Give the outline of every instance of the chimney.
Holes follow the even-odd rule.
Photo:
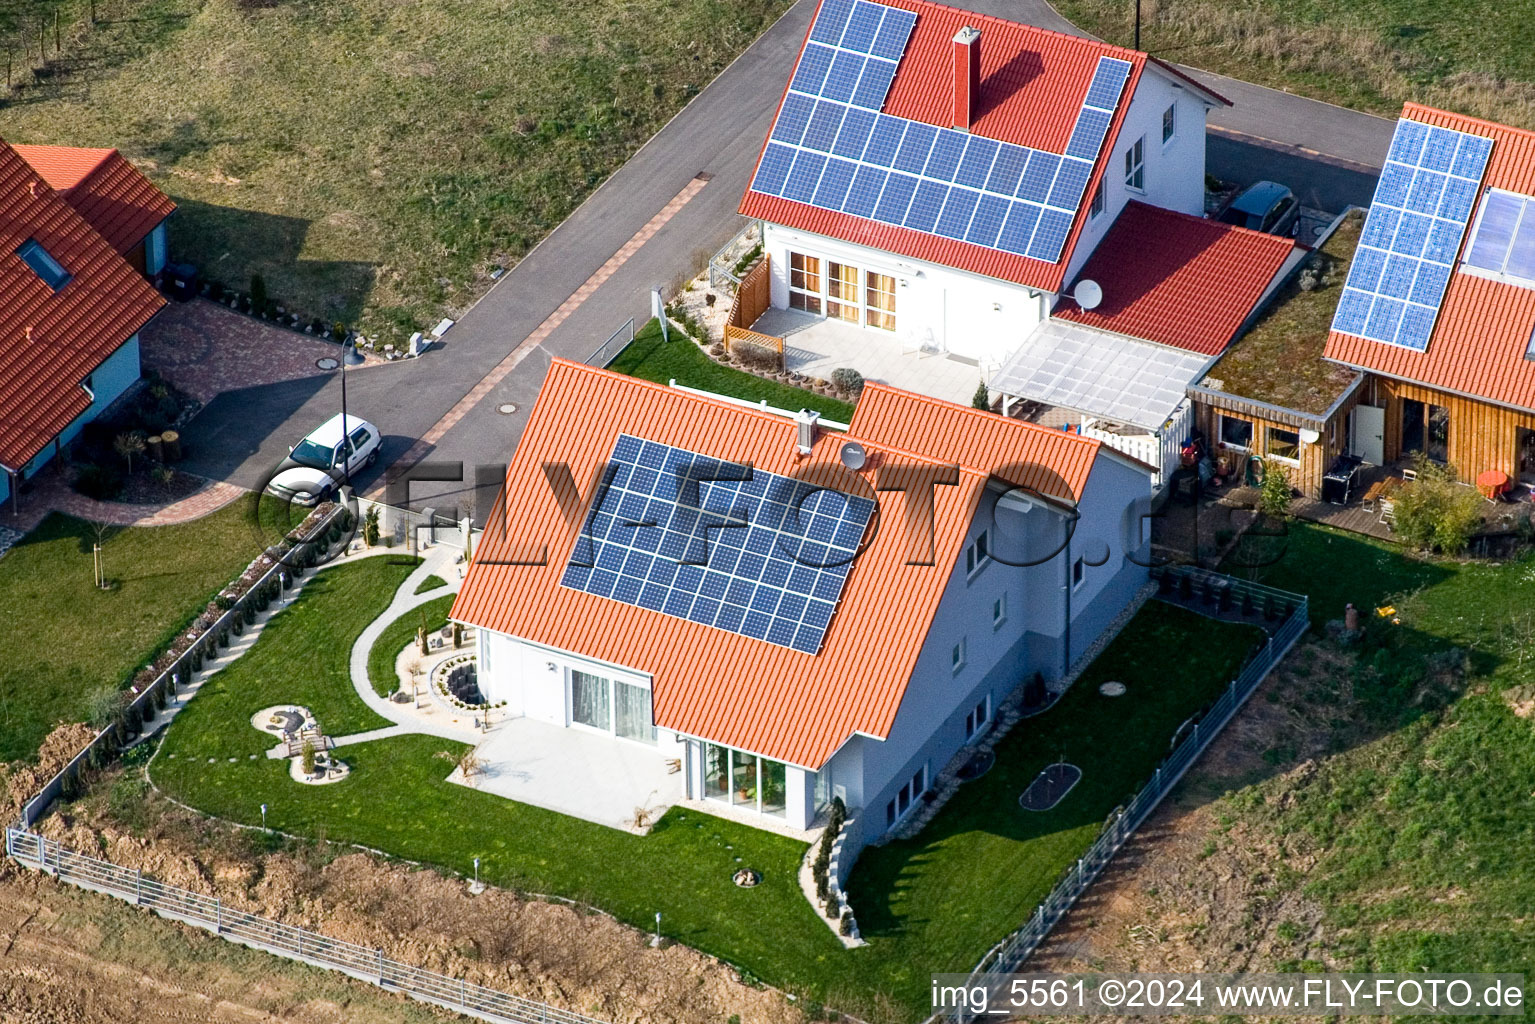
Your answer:
[[[802,456],[811,454],[816,436],[820,413],[812,410],[801,409],[794,418],[798,427],[797,452]]]
[[[980,30],[965,25],[953,38],[953,125],[956,129],[968,131],[972,122],[980,91]]]

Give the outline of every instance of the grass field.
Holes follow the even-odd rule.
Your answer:
[[[807,408],[819,411],[825,418],[846,423],[851,421],[854,408],[852,404],[760,377],[714,362],[692,341],[674,329],[670,341],[663,341],[658,320],[653,319],[637,332],[633,342],[619,354],[607,369],[664,384],[673,379],[680,384],[755,402],[765,399],[774,407],[792,410]]]
[[[92,524],[59,514],[51,515],[0,560],[0,658],[0,761],[30,756],[54,725],[86,719],[91,697],[106,687],[119,686],[163,648],[264,546],[253,521],[254,499],[246,499],[189,524],[103,531],[103,564],[112,588],[103,590],[94,587],[92,548],[99,538]]]
[[[1177,725],[1216,696],[1258,636],[1256,629],[1220,624],[1160,603],[1145,608],[1058,706],[1023,725],[1000,747],[998,765],[978,783],[965,787],[918,839],[867,851],[854,876],[853,897],[868,946],[846,953],[797,890],[796,875],[804,844],[674,807],[645,838],[506,800],[445,781],[464,745],[419,735],[344,747],[353,775],[338,785],[314,788],[294,785],[283,763],[248,756],[271,745],[248,721],[259,708],[288,700],[312,706],[329,735],[379,725],[344,679],[346,654],[371,617],[380,613],[410,568],[379,557],[324,570],[265,631],[251,652],[214,678],[173,724],[152,769],[153,779],[168,795],[220,817],[253,824],[265,802],[270,824],[286,832],[359,843],[407,858],[463,871],[480,856],[482,876],[495,883],[587,901],[644,930],[661,911],[663,932],[771,983],[883,1023],[921,1016],[929,970],[964,970],[1025,917],[1062,871],[1091,842],[1105,816],[1141,784],[1160,760]],[[1057,809],[1037,816],[1017,809],[1016,797],[1043,765],[1062,756],[1086,769],[1085,779]],[[1138,699],[1108,707],[1095,686],[1108,677],[1125,680]],[[729,884],[730,869],[740,862],[764,872],[764,884],[746,893]],[[396,636],[374,645],[394,655],[420,619],[413,611]],[[1178,651],[1177,672],[1168,672],[1167,652]]]
[[[1305,866],[1304,874],[1275,868],[1277,884],[1300,886],[1325,908],[1321,929],[1294,936],[1289,965],[1338,964],[1336,969],[1365,971],[1514,971],[1535,960],[1535,844],[1531,840],[1529,808],[1535,788],[1535,744],[1530,741],[1535,684],[1535,557],[1502,565],[1421,561],[1387,544],[1310,525],[1292,527],[1284,557],[1256,574],[1267,583],[1310,592],[1316,621],[1340,617],[1346,600],[1366,610],[1367,638],[1347,671],[1318,682],[1329,696],[1324,706],[1297,720],[1327,732],[1333,750],[1301,784],[1279,778],[1249,786],[1224,800],[1223,814],[1249,822],[1274,840],[1271,848]],[[1270,760],[1286,768],[1294,742],[1278,736]],[[1394,609],[1388,617],[1371,614],[1377,606]]]
[[[190,260],[227,285],[247,290],[252,272],[261,272],[271,298],[303,313],[402,332],[433,322],[447,309],[462,309],[482,288],[493,265],[513,265],[787,7],[785,0],[637,0],[622,4],[577,0],[550,6],[521,0],[337,0],[327,3],[272,3],[241,0],[100,0],[98,15],[104,21],[76,55],[84,69],[0,109],[0,135],[9,141],[119,147],[181,205],[170,230],[172,258]]]
[[[418,595],[436,589],[447,586],[447,581],[439,576],[432,574],[424,578],[416,587],[414,593]]]
[[[1535,129],[1535,28],[1526,5],[1485,0],[1471,4],[1431,0],[1145,0],[1142,9],[1142,47],[1159,57],[1387,116],[1396,116],[1404,100],[1413,100]],[[1058,11],[1082,29],[1116,43],[1132,46],[1135,4],[1114,0],[1054,0]]]
[[[383,630],[370,649],[368,661],[368,676],[373,689],[381,696],[388,696],[400,687],[396,669],[396,659],[407,644],[413,641],[424,618],[428,633],[441,629],[447,623],[447,615],[452,606],[455,595],[449,594],[426,603],[403,614]]]

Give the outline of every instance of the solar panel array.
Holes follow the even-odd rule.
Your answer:
[[[1059,259],[1131,68],[1127,61],[1101,56],[1062,156],[879,112],[915,21],[914,13],[865,0],[826,0],[812,29],[750,188],[757,192],[1053,263]]]
[[[564,586],[812,654],[819,650],[852,562],[875,507],[874,501],[627,435],[619,435],[602,488],[560,580]]]
[[[1474,232],[1464,259],[1466,265],[1518,279],[1527,286],[1535,282],[1535,198],[1499,190],[1489,190],[1484,199]]]
[[[1336,331],[1420,351],[1426,349],[1493,145],[1490,138],[1400,119],[1331,325]]]

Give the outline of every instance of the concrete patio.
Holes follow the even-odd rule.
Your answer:
[[[940,353],[909,350],[899,336],[799,311],[769,308],[750,329],[757,332],[783,338],[786,369],[829,380],[832,370],[847,366],[860,372],[867,379],[969,406],[983,375],[977,363]]]
[[[448,780],[500,796],[615,828],[641,833],[649,829],[635,827],[636,809],[645,808],[650,823],[684,797],[684,775],[667,771],[666,758],[682,756],[683,746],[668,743],[654,747],[525,718],[515,718],[497,724],[476,751],[484,769],[466,782],[456,769]]]

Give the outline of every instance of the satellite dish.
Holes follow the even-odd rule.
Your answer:
[[[1320,438],[1320,432],[1310,429],[1303,429],[1299,431],[1299,439],[1306,444],[1315,444]]]
[[[1102,302],[1103,296],[1102,289],[1098,283],[1090,279],[1082,279],[1076,285],[1073,292],[1073,298],[1081,309],[1085,311],[1094,309]]]
[[[864,447],[857,442],[850,441],[841,446],[840,453],[840,458],[843,465],[850,470],[857,471],[864,467],[867,459]]]

